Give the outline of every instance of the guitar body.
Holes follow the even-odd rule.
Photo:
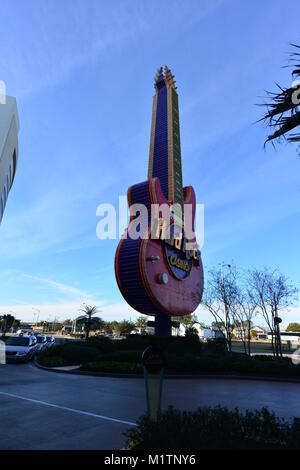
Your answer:
[[[159,69],[155,81],[156,96],[154,95],[148,175],[148,181],[131,186],[128,191],[128,204],[130,211],[130,222],[117,248],[115,259],[115,272],[118,285],[123,297],[132,308],[144,314],[155,316],[156,334],[171,334],[171,316],[179,317],[190,314],[195,311],[201,301],[204,286],[203,265],[194,232],[196,205],[195,192],[191,186],[183,188],[182,179],[179,127],[178,97],[173,76],[167,66]]]
[[[151,203],[172,205],[166,199],[162,193],[159,178],[154,178],[149,181],[130,187],[128,191],[128,203],[130,208],[133,204],[143,204],[147,207],[149,216],[147,230],[137,239],[131,239],[131,229],[134,225],[135,217],[131,217],[129,226],[120,242],[116,253],[115,264],[116,276],[119,288],[127,302],[136,310],[145,314],[162,314],[176,316],[191,314],[197,307],[201,301],[203,290],[203,268],[201,260],[196,263],[190,259],[192,265],[189,273],[182,279],[176,273],[176,267],[172,268],[168,259],[172,256],[179,256],[183,253],[159,239],[151,239]],[[193,214],[195,214],[195,194],[192,186],[184,188],[185,204],[191,204],[194,209]],[[160,276],[165,273],[169,278],[166,284],[160,282]]]

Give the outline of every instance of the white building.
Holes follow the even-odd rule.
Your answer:
[[[256,334],[256,339],[259,340],[264,340],[268,339],[267,330],[264,328],[259,326],[255,326],[250,330]]]
[[[193,328],[197,331],[199,338],[199,339],[204,340],[211,338],[223,337],[224,336],[221,331],[213,329],[214,328],[208,327],[204,327],[198,323],[193,323]],[[186,330],[187,327],[182,323],[181,322],[179,328],[177,332],[176,333],[174,328],[171,329],[175,332],[172,331],[172,335],[185,336]]]
[[[5,95],[3,99],[0,100],[0,224],[2,219],[8,195],[13,183],[18,159],[18,140],[19,122],[16,99]]]

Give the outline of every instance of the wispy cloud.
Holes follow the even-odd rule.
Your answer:
[[[79,308],[83,305],[79,302],[73,301],[65,301],[63,302],[58,302],[36,303],[31,305],[25,304],[14,303],[7,305],[0,305],[0,313],[6,313],[13,312],[16,317],[17,318],[23,321],[33,321],[33,313],[36,309],[40,311],[39,320],[41,321],[52,320],[56,317],[60,321],[62,321],[69,318],[74,320],[79,314]],[[99,316],[106,321],[111,321],[115,320],[120,321],[124,319],[135,321],[140,314],[134,310],[124,302],[125,303],[116,303],[106,304],[103,300],[93,299],[91,304],[99,307]]]
[[[92,297],[87,293],[79,289],[69,285],[49,279],[31,275],[27,274],[22,275],[26,278],[30,279],[49,286],[57,290],[58,292],[68,296],[74,297],[80,299],[88,299]]]

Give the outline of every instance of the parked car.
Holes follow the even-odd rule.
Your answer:
[[[37,353],[38,353],[43,350],[46,346],[47,342],[46,336],[41,335],[37,335],[39,336],[36,336],[37,342],[36,349]]]
[[[9,338],[8,338],[5,344],[6,361],[26,362],[32,359],[36,353],[37,339],[33,336],[14,336]]]
[[[30,333],[30,335],[33,331],[33,329],[31,328],[21,328],[17,330],[17,335],[22,336],[25,334],[26,335]]]
[[[47,340],[45,347],[49,348],[53,346],[55,343],[55,337],[51,336],[46,336],[46,340]]]

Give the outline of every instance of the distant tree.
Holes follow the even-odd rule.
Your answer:
[[[133,322],[126,320],[124,320],[120,322],[116,321],[112,321],[110,325],[115,335],[116,334],[118,336],[125,336],[131,333],[135,328],[135,324]]]
[[[257,331],[253,329],[251,329],[250,336],[251,340],[255,340],[257,337]]]
[[[124,321],[118,322],[117,330],[118,332],[117,334],[121,336],[125,336],[129,334],[134,330],[135,326],[136,325],[132,322],[127,320],[122,320]]]
[[[194,314],[188,314],[190,315],[186,315],[178,317],[177,317],[179,322],[186,326],[187,327],[192,327],[196,321],[196,318]]]
[[[90,331],[102,331],[103,327],[103,323],[104,323],[102,319],[98,317],[94,317],[91,322],[90,329]]]
[[[291,73],[293,82],[292,86],[284,87],[277,85],[279,91],[275,92],[267,92],[267,102],[262,105],[267,107],[267,111],[261,120],[265,122],[272,132],[267,138],[265,143],[284,140],[288,142],[300,142],[300,82],[295,80],[296,78],[300,78],[300,46],[293,44],[291,46],[295,47],[295,51],[291,53],[290,59],[293,69]]]
[[[17,319],[15,319],[12,326],[13,330],[16,331],[18,330],[21,323],[21,320]]]
[[[113,330],[111,322],[109,322],[103,321],[102,328],[102,330],[105,334],[109,335],[107,334],[112,334],[113,332]]]
[[[282,274],[276,270],[272,271],[267,268],[261,270],[255,269],[248,271],[247,282],[249,290],[249,294],[252,304],[257,306],[258,310],[264,319],[271,333],[272,339],[272,348],[274,356],[278,357],[282,355],[279,340],[277,333],[277,321],[280,310],[285,309],[292,305],[297,297],[298,289]]]
[[[15,321],[15,317],[12,315],[10,314],[0,315],[0,321],[2,336],[5,336],[7,332],[13,325]]]
[[[296,322],[291,322],[293,323],[289,323],[286,329],[287,332],[300,332],[300,324]]]
[[[215,329],[219,329],[219,330],[223,328],[224,328],[224,322],[222,321],[215,321],[211,322],[211,328]]]
[[[145,316],[141,316],[139,317],[138,317],[135,323],[135,330],[138,330],[142,333],[140,334],[145,334],[146,332],[148,318]]]
[[[187,326],[189,327],[186,327],[185,332],[185,336],[188,337],[197,337],[199,336],[198,333],[197,329],[191,326]]]
[[[57,322],[53,323],[53,331],[56,332],[60,332],[62,329],[64,325],[63,324],[63,323],[55,321]]]
[[[82,308],[78,310],[83,313],[83,316],[77,319],[77,323],[82,322],[84,326],[85,332],[85,338],[87,342],[89,338],[89,334],[92,327],[93,321],[95,321],[95,317],[93,320],[92,316],[96,314],[99,310],[100,309],[96,306],[92,306],[85,304],[84,304]],[[98,317],[97,320],[102,321]]]
[[[257,313],[257,305],[254,298],[251,294],[247,284],[243,278],[241,285],[237,287],[236,298],[235,310],[235,314],[236,322],[238,322],[242,337],[243,344],[245,353],[251,356],[251,330],[253,326],[253,320]]]

